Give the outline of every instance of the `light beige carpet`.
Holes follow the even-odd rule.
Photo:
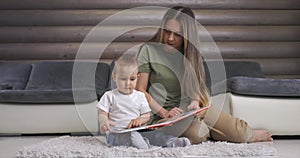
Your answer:
[[[56,138],[50,139],[34,145],[26,146],[20,149],[17,154],[17,157],[35,158],[38,157],[47,157],[51,158],[58,157],[102,157],[114,157],[112,158],[121,157],[192,157],[190,156],[200,157],[251,157],[274,156],[276,152],[275,148],[271,145],[267,145],[259,143],[252,143],[248,144],[244,143],[239,144],[235,143],[219,142],[205,142],[197,145],[193,145],[185,147],[169,148],[153,147],[149,149],[139,149],[132,147],[110,147],[106,145],[105,141],[105,137],[101,136],[94,137],[90,136],[73,137],[69,136],[64,136]]]

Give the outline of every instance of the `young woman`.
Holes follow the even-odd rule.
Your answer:
[[[166,12],[162,21],[161,27],[150,42],[141,46],[138,56],[138,59],[140,64],[138,81],[135,89],[144,92],[151,108],[154,113],[152,123],[164,119],[180,114],[185,110],[195,109],[210,104],[210,95],[205,83],[205,73],[203,63],[203,58],[198,48],[199,43],[195,18],[194,14],[191,9],[184,7],[173,7]],[[198,143],[211,138],[215,140],[220,140],[234,142],[244,142],[267,141],[272,141],[271,134],[265,130],[254,130],[249,127],[245,121],[233,117],[213,107],[202,113],[192,121],[183,123],[174,127],[168,127],[170,131],[179,133],[182,136],[188,137],[193,144]],[[179,128],[184,125],[187,127]]]

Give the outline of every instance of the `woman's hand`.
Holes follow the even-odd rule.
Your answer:
[[[199,101],[193,100],[190,104],[190,106],[189,104],[187,108],[188,110],[189,111],[195,110],[200,108],[199,103]]]
[[[190,105],[188,105],[187,109],[190,111],[195,110],[200,108],[199,101],[193,100]],[[205,117],[207,110],[203,110],[205,111],[202,111],[196,115],[201,119],[203,119]]]

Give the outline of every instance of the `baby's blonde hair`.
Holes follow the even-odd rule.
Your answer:
[[[116,60],[114,68],[112,72],[113,75],[115,75],[120,67],[133,67],[137,69],[138,67],[138,62],[135,56],[133,55],[123,54],[125,55],[123,55]]]

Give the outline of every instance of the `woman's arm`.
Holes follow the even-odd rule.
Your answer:
[[[168,111],[165,109],[154,100],[147,91],[147,88],[149,80],[149,73],[139,73],[137,82],[136,89],[144,93],[146,97],[150,107],[152,111],[160,116],[160,117],[165,118]]]
[[[178,108],[174,108],[170,111],[167,110],[157,103],[150,95],[146,90],[147,90],[149,79],[150,74],[148,73],[139,73],[137,82],[136,89],[144,93],[146,97],[152,111],[161,117],[161,118],[172,117],[183,112],[182,110]]]

